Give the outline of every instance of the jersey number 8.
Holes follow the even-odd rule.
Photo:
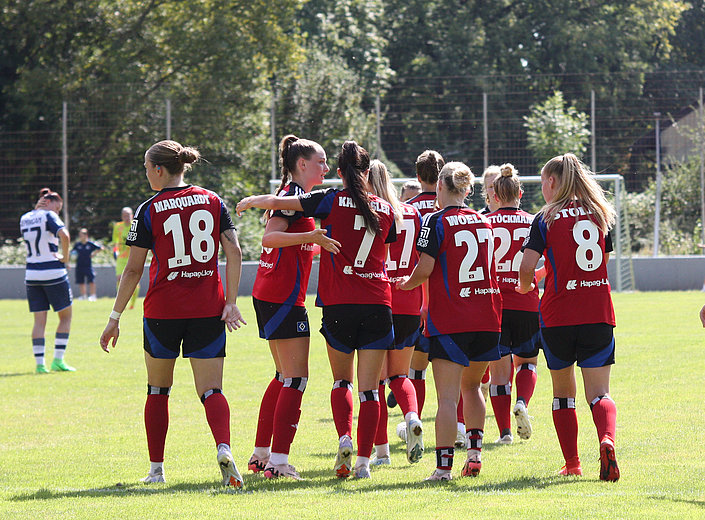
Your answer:
[[[206,263],[212,258],[215,252],[215,244],[212,235],[214,227],[214,222],[212,214],[205,210],[201,209],[193,212],[190,217],[188,227],[192,236],[190,247],[191,254],[197,262]],[[184,237],[180,215],[174,214],[164,221],[164,234],[172,234],[175,256],[168,259],[168,267],[171,269],[182,266],[187,266],[191,264],[191,256],[186,253]]]
[[[599,246],[598,242],[600,235],[598,228],[592,221],[586,220],[582,220],[577,222],[573,228],[573,237],[577,245],[575,256],[578,267],[584,271],[589,272],[593,271],[599,268],[602,263],[603,255],[602,249]]]

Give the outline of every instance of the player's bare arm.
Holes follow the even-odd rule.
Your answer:
[[[408,278],[398,283],[397,288],[404,290],[411,290],[423,284],[430,276],[433,270],[435,263],[435,259],[426,253],[421,253],[419,259],[419,260],[412,273]]]
[[[220,234],[220,240],[226,259],[226,299],[221,318],[225,323],[229,331],[235,330],[246,324],[236,303],[237,295],[241,273],[242,252],[234,229],[227,229]]]
[[[252,208],[256,208],[272,210],[284,210],[303,211],[302,205],[297,197],[280,197],[270,194],[245,197],[236,205],[236,212],[239,217],[245,210]]]
[[[323,229],[315,229],[309,232],[295,233],[287,233],[288,223],[284,218],[278,217],[273,217],[268,220],[262,240],[263,247],[278,248],[301,244],[312,243],[317,244],[326,250],[336,254],[339,252],[340,244],[338,241],[327,236],[327,230]]]
[[[535,274],[535,269],[538,262],[541,257],[539,253],[534,250],[526,248],[523,253],[522,262],[519,269],[519,285],[514,289],[521,294],[525,294],[534,289],[533,281]]]

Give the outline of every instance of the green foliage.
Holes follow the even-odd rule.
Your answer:
[[[702,251],[698,244],[702,243],[700,179],[699,159],[696,157],[685,163],[675,163],[665,167],[662,176],[662,191],[661,202],[659,254],[668,255],[700,254]],[[653,250],[656,183],[653,179],[642,193],[628,193],[625,198],[626,207],[629,215],[630,233],[633,253],[642,254],[651,254]]]
[[[539,169],[552,157],[568,152],[574,153],[580,158],[586,153],[590,132],[587,127],[588,123],[588,115],[579,111],[573,106],[567,106],[561,91],[555,91],[553,95],[549,97],[543,102],[530,107],[530,114],[524,117],[527,134],[528,147],[537,161]]]
[[[291,133],[319,142],[327,152],[331,169],[335,170],[334,161],[343,142],[348,139],[355,139],[373,154],[375,146],[375,113],[366,113],[361,107],[363,91],[360,87],[361,78],[355,71],[350,69],[340,57],[327,55],[321,50],[315,47],[308,47],[305,59],[295,73],[283,79],[278,114],[282,136]]]

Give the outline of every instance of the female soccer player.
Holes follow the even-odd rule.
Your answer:
[[[429,357],[432,363],[438,399],[438,409],[436,417],[436,450],[437,468],[427,480],[450,480],[453,462],[458,396],[462,392],[467,432],[466,444],[468,456],[462,471],[463,476],[477,476],[481,468],[481,453],[486,404],[480,392],[480,383],[489,361],[500,359],[498,343],[500,328],[501,299],[493,261],[494,245],[491,226],[485,217],[465,206],[464,200],[471,190],[474,179],[471,170],[463,163],[452,162],[445,165],[440,173],[437,188],[438,204],[443,209],[425,218],[417,244],[420,255],[419,261],[409,279],[399,285],[402,290],[411,290],[429,279],[429,303],[425,334],[430,337]]]
[[[58,314],[59,322],[56,330],[54,356],[51,366],[52,371],[74,371],[75,369],[65,363],[64,358],[70,332],[72,313],[72,295],[66,267],[69,257],[70,237],[68,231],[59,217],[63,202],[60,196],[47,188],[40,190],[40,196],[34,210],[24,214],[20,220],[20,231],[27,247],[25,281],[29,310],[33,313],[34,323],[32,331],[32,342],[37,374],[49,373],[44,361],[45,349],[45,334],[49,305]]]
[[[158,193],[140,205],[126,240],[131,249],[109,320],[100,338],[101,347],[108,353],[110,342],[114,348],[119,336],[119,319],[141,277],[148,251],[152,250],[153,258],[150,267],[150,283],[144,302],[144,347],[148,381],[147,398],[144,414],[151,467],[144,483],[164,482],[164,448],[168,425],[168,399],[173,380],[174,365],[180,351],[190,359],[197,393],[200,397],[217,447],[217,459],[226,486],[242,487],[243,481],[234,463],[230,447],[230,414],[228,402],[222,392],[223,363],[225,354],[225,326],[230,331],[246,324],[236,304],[241,267],[241,251],[228,210],[218,195],[201,187],[184,183],[184,172],[201,157],[198,151],[173,141],[160,141],[148,149],[145,155],[146,175],[151,188]],[[222,246],[226,259],[226,292],[225,296],[218,269],[218,243]]]
[[[546,204],[533,221],[520,268],[517,292],[526,293],[533,289],[534,269],[542,254],[545,258],[547,275],[540,308],[541,336],[544,352],[553,383],[553,419],[565,461],[560,475],[582,475],[577,446],[578,425],[575,407],[576,383],[573,365],[576,361],[582,372],[586,399],[590,405],[600,444],[600,480],[617,481],[620,475],[615,455],[616,406],[609,394],[610,369],[614,361],[614,335],[615,319],[607,273],[607,261],[612,248],[608,231],[615,221],[615,210],[606,200],[602,189],[575,155],[569,153],[550,159],[541,171],[542,189]]]
[[[399,202],[387,170],[382,162],[375,160],[370,163],[369,182],[373,193],[391,204],[396,215],[397,240],[390,245],[386,268],[392,287],[392,314],[394,329],[394,349],[388,351],[379,384],[380,414],[375,440],[376,454],[373,465],[391,464],[387,432],[388,413],[384,404],[385,380],[389,381],[389,385],[404,415],[407,447],[407,458],[410,463],[418,462],[423,453],[422,424],[418,416],[417,401],[414,387],[408,378],[409,366],[419,334],[422,291],[420,286],[410,292],[403,292],[396,288],[394,284],[411,273],[418,260],[418,253],[414,247],[421,227],[421,216],[413,206]]]
[[[494,182],[501,174],[500,166],[490,165],[484,170],[482,178],[482,195],[487,205],[479,212],[482,214],[487,214],[500,208],[499,203],[494,196]]]
[[[112,238],[113,251],[116,262],[115,266],[116,274],[116,283],[119,290],[120,283],[122,274],[127,264],[130,250],[126,243],[126,237],[130,231],[130,227],[133,219],[133,210],[129,207],[123,207],[121,211],[121,221],[114,223],[113,227]],[[139,280],[130,300],[130,310],[134,307],[139,291]]]
[[[422,217],[436,210],[436,187],[439,174],[445,163],[440,153],[432,150],[426,150],[417,157],[415,165],[417,178],[422,188],[422,193],[408,200],[407,203],[417,209]],[[428,357],[429,345],[428,340],[421,333],[415,347],[411,362],[409,373],[409,378],[414,386],[417,397],[417,408],[420,417],[425,403],[426,388],[425,383],[425,376],[429,361]],[[422,329],[425,325],[425,316],[428,303],[428,298],[425,293],[421,311],[422,323]],[[406,433],[405,429],[401,430],[397,430]]]
[[[282,476],[301,479],[295,469],[288,461],[290,447],[295,435],[301,411],[301,402],[308,378],[309,328],[307,311],[304,305],[313,256],[313,243],[319,244],[327,250],[337,254],[339,243],[326,237],[326,229],[316,229],[313,217],[304,217],[303,212],[279,211],[268,214],[266,227],[262,240],[262,251],[253,290],[253,300],[261,338],[267,339],[276,369],[275,375],[264,393],[260,408],[254,451],[247,466],[254,472],[264,471],[264,477],[271,478]],[[282,140],[279,147],[282,178],[278,196],[295,197],[310,192],[313,186],[321,184],[328,170],[325,151],[318,143],[287,134]]]
[[[529,439],[532,433],[527,407],[535,389],[539,323],[538,316],[538,282],[534,280],[534,288],[525,295],[518,294],[515,290],[518,280],[518,270],[522,257],[521,246],[528,235],[533,216],[519,208],[523,191],[517,170],[510,164],[503,164],[488,194],[499,208],[486,216],[492,225],[495,242],[495,259],[498,282],[502,297],[502,321],[500,343],[501,359],[490,363],[491,380],[490,397],[500,435],[496,443],[507,444],[512,442],[510,411],[511,410],[512,370],[516,368],[517,400],[513,410],[517,423],[517,433],[523,439]]]
[[[354,475],[359,478],[368,478],[370,457],[379,416],[378,386],[381,367],[387,351],[394,346],[391,306],[391,288],[384,267],[388,248],[386,244],[395,240],[394,213],[389,203],[369,193],[369,153],[353,141],[345,141],[338,157],[338,175],[342,178],[344,188],[315,191],[298,197],[255,196],[242,199],[237,206],[238,214],[251,207],[275,210],[303,211],[304,215],[321,219],[321,227],[328,230],[328,236],[341,244],[339,254],[322,254],[320,269],[317,304],[323,308],[322,333],[326,340],[328,356],[334,379],[331,401],[334,420],[339,437],[339,443],[335,466],[336,475],[341,478],[349,476],[352,470],[352,383],[356,350],[358,359],[357,379],[360,402],[357,437],[358,449]]]

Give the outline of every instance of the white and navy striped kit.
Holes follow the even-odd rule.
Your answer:
[[[27,257],[25,275],[25,284],[30,285],[50,285],[62,282],[67,279],[67,271],[64,263],[59,261],[55,255],[59,250],[59,240],[57,234],[64,224],[57,214],[51,211],[36,209],[23,215],[20,220],[20,229],[27,248]]]

